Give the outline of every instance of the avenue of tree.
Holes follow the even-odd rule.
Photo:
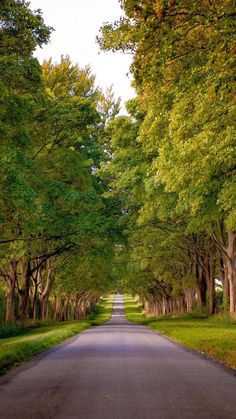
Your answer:
[[[32,11],[26,0],[2,0],[0,4],[0,263],[0,321],[12,322],[17,320],[50,318],[60,320],[83,318],[105,292],[118,289],[128,290],[140,297],[147,311],[155,315],[204,309],[210,313],[216,312],[216,281],[223,286],[223,301],[220,308],[233,314],[236,310],[236,143],[235,135],[236,117],[235,73],[236,55],[236,0],[158,0],[120,0],[124,15],[118,22],[103,25],[98,41],[103,50],[123,51],[133,55],[132,71],[137,96],[127,103],[128,116],[119,116],[119,101],[115,101],[112,88],[105,93],[98,87],[89,67],[83,69],[65,56],[57,64],[49,60],[40,65],[34,54],[36,47],[46,45],[53,29],[45,25],[40,11]]]
[[[236,53],[236,0],[121,0],[121,6],[125,15],[113,24],[105,24],[98,39],[103,50],[122,51],[133,54],[132,72],[137,95],[127,106],[129,116],[116,118],[108,128],[112,160],[103,166],[104,179],[109,179],[111,189],[108,196],[119,197],[122,210],[121,224],[126,238],[126,245],[124,257],[127,261],[126,275],[132,290],[142,296],[148,310],[156,314],[187,310],[191,311],[196,305],[205,308],[211,313],[215,313],[215,278],[223,283],[224,305],[232,313],[236,313],[236,140],[235,136],[236,118],[236,80],[235,75]]]
[[[111,89],[105,95],[95,84],[95,78],[88,67],[82,69],[67,57],[62,57],[60,62],[55,64],[50,60],[40,65],[33,55],[35,48],[48,42],[52,28],[45,26],[40,11],[31,11],[28,2],[5,0],[0,3],[1,30],[0,35],[0,148],[0,231],[1,319],[8,322],[30,318],[64,320],[68,318],[82,318],[95,302],[112,284],[114,266],[113,261],[115,226],[112,200],[101,197],[107,185],[96,176],[96,171],[104,154],[101,146],[105,127],[116,114],[119,108],[119,102],[115,103]]]

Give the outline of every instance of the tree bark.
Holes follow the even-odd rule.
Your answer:
[[[220,259],[220,263],[221,279],[223,287],[223,301],[224,309],[229,309],[229,303],[230,299],[229,290],[229,283],[227,267],[227,262],[225,256],[223,255]]]
[[[19,299],[19,317],[21,321],[25,320],[27,318],[27,314],[29,301],[29,297],[30,281],[31,275],[30,264],[29,260],[22,260],[21,263],[21,279],[22,287],[18,289]]]
[[[5,318],[6,322],[14,322],[15,318],[15,292],[17,277],[17,267],[18,261],[14,260],[10,260],[10,271],[6,278],[7,284],[6,308],[6,316]]]
[[[208,298],[209,310],[210,314],[214,314],[215,313],[216,305],[216,301],[215,282],[215,271],[214,267],[210,262],[209,267],[209,271],[207,276],[208,286]]]
[[[56,321],[57,319],[57,297],[55,293],[53,297],[52,310],[52,319]]]
[[[215,283],[215,264],[216,262],[213,254],[208,249],[203,260],[203,270],[205,274],[207,286],[207,294],[208,302],[207,307],[210,314],[214,314],[216,306],[215,307],[216,302]]]
[[[67,311],[68,307],[69,299],[65,297],[64,299],[63,297],[63,302],[61,312],[61,316],[60,320],[62,321],[66,321],[67,319]]]
[[[46,282],[44,288],[43,285],[43,281],[41,276],[38,285],[39,297],[40,307],[40,311],[41,319],[45,321],[48,317],[48,311],[49,299],[53,284],[54,280],[53,270],[51,264],[51,263],[48,259],[47,263],[46,274]]]
[[[235,245],[236,233],[233,231],[227,231],[227,243],[225,244],[223,233],[223,227],[221,226],[218,230],[218,236],[214,235],[215,242],[222,253],[225,263],[225,273],[228,277],[229,293],[229,310],[232,315],[236,312],[236,266],[235,249]],[[227,283],[226,288],[227,290]]]
[[[35,321],[37,317],[37,308],[36,303],[37,305],[38,292],[38,288],[41,281],[41,266],[38,266],[38,267],[32,276],[33,284],[33,291],[31,297],[31,307],[32,317]],[[39,260],[36,260],[36,267],[39,263]],[[41,315],[39,312],[39,317],[40,319]]]
[[[229,285],[230,307],[230,313],[233,314],[236,312],[236,278],[235,257],[235,249],[234,251],[235,244],[236,234],[229,230],[228,235],[228,240],[226,249],[226,261],[228,277]]]
[[[194,290],[190,289],[186,289],[184,290],[185,294],[187,308],[187,312],[191,313],[193,310],[194,304],[195,294]]]
[[[200,264],[198,258],[196,261],[195,270],[196,276],[196,280],[198,291],[198,293],[199,303],[201,307],[206,307],[207,295],[207,286],[206,273],[204,268],[203,267],[203,262],[201,257],[201,262]]]

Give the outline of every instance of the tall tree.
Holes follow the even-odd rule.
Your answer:
[[[197,266],[197,279],[200,272],[206,276],[210,310],[214,312],[214,276],[220,273],[220,265],[223,266],[223,276],[226,296],[229,283],[230,311],[235,313],[235,236],[236,226],[234,217],[235,207],[235,154],[233,134],[233,127],[235,123],[234,73],[235,59],[234,49],[235,41],[235,1],[183,1],[125,0],[120,3],[126,15],[113,24],[104,24],[99,42],[103,49],[129,51],[134,54],[131,69],[134,76],[134,84],[137,90],[139,107],[144,116],[138,135],[138,142],[146,173],[140,190],[141,200],[140,216],[136,223],[165,221],[168,228],[177,223],[184,225],[184,240],[191,243],[190,251],[192,264]],[[136,192],[130,187],[130,196],[135,196]],[[192,240],[191,234],[197,235],[197,239]],[[124,178],[123,172],[119,179]]]

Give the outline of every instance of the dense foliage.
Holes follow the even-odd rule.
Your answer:
[[[102,168],[103,177],[110,180],[110,196],[120,197],[122,215],[120,221],[127,238],[120,256],[126,280],[130,288],[141,296],[148,309],[155,314],[191,310],[197,305],[215,313],[215,303],[216,277],[223,287],[224,297],[224,307],[232,313],[236,313],[236,256],[235,252],[236,230],[236,199],[235,80],[236,4],[234,0],[199,1],[195,0],[120,0],[125,15],[116,23],[103,25],[99,42],[103,50],[126,51],[133,53],[132,70],[137,97],[127,105],[129,116],[119,117],[111,123],[107,131],[112,157]]]
[[[120,107],[110,88],[105,94],[95,84],[95,79],[89,67],[83,69],[65,56],[57,64],[49,60],[40,65],[33,55],[36,48],[48,42],[52,28],[45,25],[40,11],[31,11],[26,0],[2,0],[0,6],[0,256],[0,316],[8,321],[51,318],[58,320],[83,318],[104,291],[126,288],[139,295],[148,311],[155,315],[199,309],[214,313],[217,303],[232,313],[236,313],[236,215],[235,82],[236,8],[235,0],[190,0],[120,0],[124,13],[118,22],[104,25],[98,39],[102,50],[127,51],[133,54],[132,70],[137,97],[127,103],[128,116],[117,116]],[[223,287],[223,300],[216,288],[216,284]]]
[[[40,65],[33,55],[35,48],[48,42],[51,29],[44,24],[40,11],[31,11],[28,2],[21,0],[3,0],[0,6],[1,31],[0,36],[0,117],[1,121],[0,130],[0,232],[1,318],[9,322],[31,318],[45,319],[49,316],[56,320],[83,318],[103,292],[111,287],[113,279],[112,261],[114,257],[114,250],[111,231],[116,234],[112,215],[109,210],[110,200],[101,197],[106,185],[97,177],[96,172],[104,153],[101,146],[105,127],[119,110],[119,102],[115,101],[111,89],[104,95],[99,87],[95,87],[95,78],[88,67],[82,69],[67,57],[61,57],[61,61],[55,64],[50,60]]]

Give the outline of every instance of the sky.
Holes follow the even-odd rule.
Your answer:
[[[99,33],[100,28],[104,22],[112,22],[119,18],[122,14],[118,0],[30,0],[32,10],[41,9],[45,23],[55,29],[51,36],[51,43],[36,51],[36,55],[40,62],[51,57],[54,62],[58,62],[61,55],[69,55],[73,62],[77,63],[82,67],[88,64],[91,66],[92,73],[96,75],[96,84],[100,86],[104,91],[112,85],[117,98],[121,95],[122,103],[122,109],[124,112],[124,105],[125,101],[134,96],[134,91],[130,85],[132,78],[128,73],[132,58],[130,54],[115,53],[109,52],[101,52],[95,38]]]

